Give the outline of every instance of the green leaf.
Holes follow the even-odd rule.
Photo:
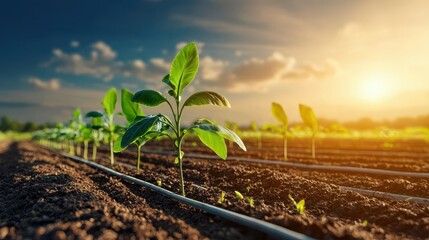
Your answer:
[[[170,82],[169,77],[170,79],[170,74],[168,74],[162,79],[162,83],[163,82],[169,86],[173,91],[175,90],[175,86]]]
[[[140,141],[139,144],[143,145],[144,143],[153,138],[158,136],[160,134],[165,130],[168,129],[168,125],[164,124],[168,120],[167,117],[161,114],[156,115],[145,116],[131,124],[124,134],[121,143],[121,147],[126,147],[131,144],[137,141]]]
[[[176,96],[180,96],[182,93],[184,88],[193,81],[198,70],[199,64],[198,50],[196,44],[192,42],[188,44],[178,52],[173,61],[170,71],[169,78],[171,85],[173,85],[176,92]]]
[[[103,113],[96,111],[91,111],[87,113],[86,113],[85,117],[88,118],[92,118],[103,117]]]
[[[221,158],[225,160],[227,156],[227,148],[224,139],[219,135],[215,132],[207,131],[197,128],[192,128],[192,132],[196,134],[203,143],[204,144],[211,149]]]
[[[301,104],[299,104],[300,114],[302,119],[306,125],[312,129],[314,135],[315,134],[318,132],[318,124],[317,119],[312,109],[309,107],[305,105]]]
[[[73,117],[75,120],[80,122],[82,119],[82,117],[81,112],[79,108],[76,108],[73,113]]]
[[[114,112],[116,106],[117,98],[117,92],[115,88],[110,88],[106,93],[102,102],[102,104],[104,107],[104,111],[106,112],[107,116],[112,116]]]
[[[130,123],[134,121],[137,116],[143,116],[144,114],[138,103],[132,101],[133,95],[133,93],[127,89],[123,88],[121,91],[121,101],[122,111],[126,118],[128,123]]]
[[[301,200],[296,204],[296,208],[299,214],[301,215],[305,214],[305,200],[303,200],[305,199]]]
[[[231,107],[229,102],[228,101],[225,97],[215,92],[207,91],[203,91],[201,92],[197,92],[192,95],[185,101],[184,106],[188,106],[207,105],[211,105],[227,107]]]
[[[159,136],[162,132],[155,131],[151,131],[149,132],[143,136],[141,138],[137,139],[136,144],[141,147],[142,146],[149,141]]]
[[[287,127],[288,125],[288,119],[285,112],[283,108],[280,104],[273,102],[272,105],[272,112],[274,116],[277,120],[283,124],[283,126]]]
[[[236,198],[240,199],[238,200],[243,200],[244,198],[242,194],[238,191],[234,191]]]
[[[82,135],[84,140],[90,140],[92,136],[92,129],[88,128],[84,128],[82,131]]]
[[[236,133],[229,129],[219,125],[214,124],[213,122],[207,119],[199,119],[199,120],[195,122],[191,128],[192,129],[193,129],[197,128],[202,130],[216,133],[224,138],[225,138],[238,144],[239,147],[245,151],[246,151],[246,147],[241,139]]]
[[[121,144],[123,136],[123,134],[119,136],[114,143],[114,152],[117,153],[121,152],[127,147],[122,147]]]
[[[148,106],[157,106],[162,103],[167,101],[166,97],[164,95],[157,91],[151,90],[142,90],[134,94],[133,98],[132,96],[132,101],[135,102]]]

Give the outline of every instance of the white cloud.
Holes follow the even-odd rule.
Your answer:
[[[170,69],[170,63],[167,63],[164,59],[160,58],[152,58],[151,60],[150,58],[150,63],[155,66],[168,72]]]
[[[318,79],[322,79],[334,76],[340,71],[340,67],[336,60],[330,59],[326,59],[323,63],[319,65],[311,64],[303,64],[297,67],[283,75],[283,79],[288,80],[295,80]]]
[[[116,56],[116,52],[113,51],[110,46],[101,41],[99,41],[92,45],[92,47],[100,52],[104,58],[109,59],[114,59]]]
[[[202,80],[206,80],[208,81],[213,80],[217,80],[224,71],[228,64],[228,61],[216,60],[209,56],[207,56],[200,59],[200,66],[199,73]]]
[[[320,64],[298,64],[294,57],[287,57],[280,53],[275,52],[270,56],[264,59],[256,58],[252,58],[243,62],[242,64],[234,66],[229,66],[229,64],[220,60],[215,60],[210,57],[203,58],[200,62],[200,76],[202,85],[206,84],[215,87],[222,87],[234,92],[249,91],[267,91],[272,85],[281,81],[291,81],[311,79],[321,79],[333,76],[340,70],[339,64],[334,59],[328,59],[324,62]]]
[[[28,83],[29,83],[37,88],[41,89],[50,90],[55,90],[53,91],[60,89],[61,86],[60,81],[59,79],[53,78],[49,80],[42,80],[39,78],[35,77],[31,77],[28,79]]]
[[[72,40],[70,44],[71,46],[71,47],[75,48],[79,47],[80,43],[78,41],[74,40],[73,41]]]
[[[199,52],[200,54],[203,50],[203,48],[205,44],[202,42],[194,41],[196,44]],[[187,42],[180,42],[176,44],[176,50],[178,51],[184,47],[189,43]]]

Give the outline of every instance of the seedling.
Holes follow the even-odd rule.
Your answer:
[[[219,204],[223,204],[225,200],[225,192],[223,191],[221,191],[221,195],[217,202]]]
[[[162,180],[160,179],[161,180],[157,180],[157,184],[160,188],[162,185]]]
[[[173,61],[171,66],[170,73],[164,77],[162,81],[171,89],[167,92],[174,100],[173,104],[170,103],[165,95],[157,91],[151,90],[142,90],[133,95],[132,101],[148,106],[154,107],[164,103],[168,104],[173,116],[173,121],[163,114],[152,115],[136,118],[132,124],[128,127],[121,140],[121,148],[125,148],[137,141],[141,141],[146,142],[160,135],[164,135],[170,138],[173,143],[177,156],[176,160],[179,166],[181,190],[181,195],[185,195],[183,171],[183,158],[184,154],[181,150],[184,138],[189,133],[197,135],[200,140],[220,157],[225,160],[227,155],[227,150],[224,138],[235,142],[244,150],[246,149],[241,139],[233,131],[218,125],[207,119],[199,119],[187,128],[182,128],[181,121],[185,107],[205,105],[212,105],[226,107],[230,107],[228,100],[216,92],[206,91],[197,92],[191,95],[187,100],[182,103],[182,94],[185,88],[193,81],[198,70],[199,64],[198,51],[195,43],[190,43],[178,52]],[[174,137],[168,134],[168,130],[172,130]]]
[[[250,207],[254,207],[254,201],[253,197],[249,197],[248,199],[247,197],[248,202],[250,206]]]
[[[291,195],[289,194],[288,196],[289,198],[292,202],[295,207],[296,211],[301,215],[305,215],[305,200],[303,199],[301,200],[297,203]]]
[[[252,121],[251,124],[251,128],[253,132],[257,135],[257,145],[258,149],[261,149],[262,147],[262,135],[260,130],[256,122],[254,121]]]
[[[367,227],[368,226],[368,222],[369,221],[365,220],[360,224],[364,227]]]
[[[301,104],[299,104],[300,114],[303,121],[307,126],[311,128],[312,132],[312,157],[315,158],[315,138],[318,131],[319,126],[318,125],[317,119],[312,109],[309,107],[305,105]]]
[[[97,112],[93,112],[92,114],[91,112],[86,114],[86,117],[91,117],[91,123],[86,125],[88,129],[90,129],[89,138],[93,143],[92,156],[92,160],[95,161],[96,159],[97,152],[97,148],[100,144],[101,139],[102,141],[103,135],[102,129],[103,127],[103,123],[102,114]]]
[[[272,112],[274,116],[282,125],[282,131],[284,146],[284,160],[287,160],[287,139],[288,123],[288,119],[286,114],[281,105],[277,103],[273,102],[272,105]]]
[[[243,195],[238,191],[234,191],[235,195],[237,199],[242,200],[244,199]]]
[[[121,89],[121,100],[122,112],[125,117],[127,121],[128,128],[137,118],[143,118],[144,114],[138,103],[132,101],[133,93],[126,89]],[[140,171],[141,148],[147,141],[145,141],[146,135],[140,139],[138,139],[132,144],[135,144],[137,148],[137,160],[136,169]],[[122,148],[121,145],[123,134],[119,136],[114,145],[114,152],[120,152],[126,148]]]
[[[116,105],[117,99],[117,92],[115,88],[110,88],[106,93],[102,101],[102,104],[104,108],[104,113],[101,113],[97,111],[92,111],[87,113],[85,117],[103,117],[104,127],[108,134],[108,140],[110,148],[110,161],[111,165],[114,165],[114,146],[115,130],[116,126],[114,123],[114,113]]]

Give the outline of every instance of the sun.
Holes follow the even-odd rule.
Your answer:
[[[362,86],[361,92],[364,99],[371,101],[379,101],[385,98],[388,92],[388,80],[385,76],[379,75],[374,75],[369,77],[368,77],[363,81]]]

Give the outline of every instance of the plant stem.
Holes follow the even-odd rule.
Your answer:
[[[74,156],[75,154],[74,149],[74,145],[73,141],[70,141],[69,145],[70,143],[70,155]]]
[[[79,157],[81,154],[81,142],[78,142],[77,146],[76,147],[76,153]]]
[[[185,196],[184,182],[183,169],[183,160],[181,152],[182,139],[183,135],[182,135],[180,123],[181,123],[181,117],[183,109],[183,108],[179,111],[180,100],[178,99],[176,99],[176,104],[177,116],[176,123],[177,149],[177,153],[179,161],[180,183],[181,181],[181,192],[182,196]]]
[[[137,170],[140,170],[140,166],[141,152],[141,146],[139,145],[137,146],[138,152],[137,151],[138,156],[137,161],[137,167],[136,165]]]
[[[97,150],[97,145],[94,141],[93,145],[92,160],[95,161],[96,160]]]
[[[287,137],[285,132],[284,137],[284,160],[288,161],[286,160],[288,160],[287,153]]]
[[[312,156],[314,160],[315,158],[315,137],[313,134],[312,141]]]
[[[114,164],[114,152],[113,137],[113,133],[111,133],[110,140],[110,162],[113,167]]]
[[[84,154],[84,159],[87,160],[88,158],[88,142],[86,139],[84,142],[84,152],[83,156]]]

